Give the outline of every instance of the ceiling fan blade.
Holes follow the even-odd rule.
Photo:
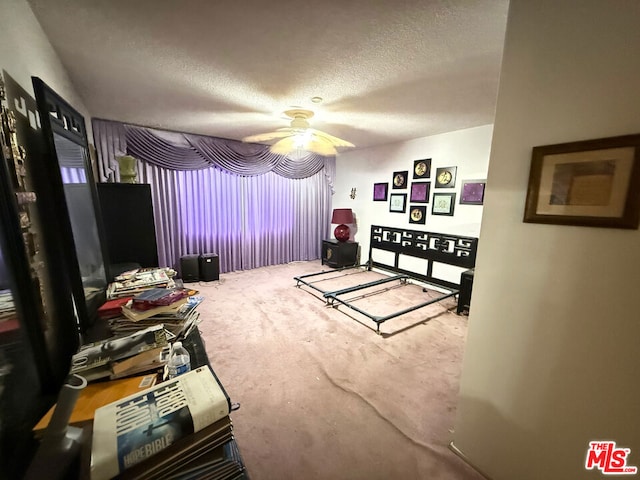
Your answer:
[[[287,155],[298,150],[316,153],[323,156],[333,156],[337,154],[336,149],[330,144],[316,139],[312,139],[306,143],[306,144],[303,148],[298,145],[297,140],[293,137],[289,137],[282,139],[275,143],[270,148],[271,152],[282,155]]]
[[[296,142],[295,138],[291,136],[280,140],[275,143],[270,147],[270,152],[278,154],[285,155],[297,149],[295,142]]]
[[[278,138],[288,137],[294,134],[293,129],[289,128],[284,128],[277,131],[259,134],[254,135],[243,138],[243,142],[256,143],[264,142]]]
[[[329,134],[315,129],[311,129],[314,134],[315,135],[321,138],[335,146],[340,147],[356,147],[352,143]]]
[[[313,152],[323,156],[335,156],[338,152],[332,144],[322,140],[314,136],[305,146],[305,150]]]

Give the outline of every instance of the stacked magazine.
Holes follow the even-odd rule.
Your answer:
[[[119,378],[136,373],[162,368],[168,359],[169,348],[166,332],[162,324],[157,324],[136,331],[127,335],[117,335],[101,341],[87,344],[80,347],[79,351],[72,358],[70,373],[82,376],[89,382],[104,378]]]
[[[110,283],[107,290],[107,298],[112,299],[124,297],[131,297],[141,293],[151,288],[163,287],[164,288],[171,288],[175,287],[175,281],[172,279],[176,272],[168,268],[145,268],[126,272],[116,277],[114,282]]]
[[[109,324],[111,331],[115,334],[128,334],[160,323],[164,325],[165,330],[171,335],[170,339],[177,337],[186,337],[200,322],[200,315],[197,309],[198,305],[203,301],[203,296],[193,295],[192,296],[184,297],[172,304],[165,307],[153,308],[141,311],[137,311],[126,305],[122,307],[123,315],[109,319]]]
[[[192,371],[97,409],[94,418],[91,460],[91,480],[100,480],[113,478],[142,480],[158,478],[187,480],[209,478],[215,480],[226,480],[243,478],[244,466],[233,437],[230,416],[230,399],[209,367],[201,367]]]
[[[0,290],[0,321],[7,320],[15,317],[16,313],[15,304],[14,306],[13,297],[10,290]]]

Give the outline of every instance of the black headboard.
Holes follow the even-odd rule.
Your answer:
[[[457,289],[460,284],[437,278],[433,276],[433,266],[434,262],[450,265],[467,269],[474,268],[476,259],[478,238],[473,237],[436,233],[373,225],[371,231],[369,250],[369,266],[409,275],[425,282],[449,288]],[[427,260],[426,271],[416,271],[400,268],[400,256],[414,257]],[[394,253],[393,265],[381,262],[373,259],[373,248]]]

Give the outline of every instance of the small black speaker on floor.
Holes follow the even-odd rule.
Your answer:
[[[199,261],[199,255],[185,255],[180,258],[181,272],[181,277],[184,282],[195,282],[200,280]]]
[[[217,254],[208,253],[200,255],[199,260],[200,277],[202,281],[212,281],[219,280],[219,258]]]

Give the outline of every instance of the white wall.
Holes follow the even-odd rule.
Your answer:
[[[92,142],[90,116],[84,104],[72,84],[64,68],[28,4],[25,0],[3,0],[0,9],[0,69],[4,70],[28,92],[34,97],[31,76],[39,77],[84,116],[89,136],[89,141]]]
[[[342,153],[338,156],[333,208],[351,208],[357,218],[357,231],[353,240],[360,242],[362,262],[366,261],[368,257],[370,226],[374,224],[435,232],[479,236],[483,206],[459,204],[461,181],[469,179],[485,179],[487,174],[492,131],[492,124],[478,127],[403,142]],[[426,225],[409,224],[410,187],[414,160],[432,158],[431,179],[421,180],[431,182],[431,198],[434,192],[456,193],[455,216],[440,216],[431,214],[432,199],[427,205]],[[389,182],[389,193],[407,193],[407,213],[389,213],[389,202],[373,202],[373,183]],[[434,178],[437,167],[457,166],[456,188],[448,189],[434,189]],[[408,189],[392,190],[392,175],[394,171],[409,171]],[[353,201],[349,195],[354,186],[357,192],[356,197]]]
[[[640,2],[633,0],[610,2],[599,0],[511,0],[482,228],[483,233],[477,263],[454,443],[470,461],[495,480],[555,480],[603,478],[599,472],[584,470],[585,457],[590,440],[611,440],[631,449],[629,463],[640,467],[640,385],[637,372],[640,365],[638,289],[640,285],[640,231],[522,223],[532,146],[640,133]]]

